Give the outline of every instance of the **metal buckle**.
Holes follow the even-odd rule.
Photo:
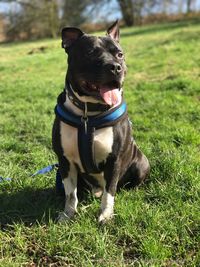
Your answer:
[[[87,127],[88,117],[82,117],[81,120],[84,125],[85,130],[85,134],[87,134]]]
[[[85,132],[86,135],[87,133],[87,125],[88,121],[87,110],[87,102],[85,102],[85,105],[84,114],[81,118],[81,120],[84,124]]]

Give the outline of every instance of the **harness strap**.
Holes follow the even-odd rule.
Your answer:
[[[93,143],[94,138],[94,134],[95,128],[93,127],[88,127],[86,132],[84,127],[79,127],[78,130],[78,145],[81,162],[86,173],[100,173],[100,170],[97,165],[95,161],[94,152],[94,141]]]
[[[122,101],[121,105],[120,105],[115,108],[108,111],[104,112],[99,115],[85,117],[83,116],[78,116],[73,113],[69,110],[62,104],[58,103],[55,108],[55,112],[59,119],[68,124],[78,129],[78,145],[80,158],[84,169],[86,173],[99,173],[102,171],[98,167],[95,160],[94,149],[94,133],[96,129],[100,129],[104,127],[114,126],[117,122],[127,116],[126,103]]]

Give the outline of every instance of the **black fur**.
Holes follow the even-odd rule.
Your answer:
[[[122,50],[119,44],[119,30],[116,23],[107,30],[108,37],[97,37],[84,34],[81,30],[74,28],[64,28],[62,31],[62,46],[68,54],[68,70],[66,76],[66,81],[70,83],[73,89],[75,89],[79,96],[89,95],[102,102],[102,98],[97,88],[101,85],[112,86],[122,86],[123,81],[126,71],[126,67]],[[104,174],[105,184],[105,191],[114,196],[117,189],[123,186],[132,187],[141,183],[148,175],[150,167],[147,159],[138,148],[132,137],[132,130],[127,115],[113,126],[113,135],[114,137],[112,151],[104,161],[98,166]],[[60,119],[56,117],[53,128],[53,148],[58,157],[60,173],[64,180],[68,175],[70,164],[63,154],[63,149],[61,145],[60,126]],[[97,180],[91,175],[81,173],[79,166],[75,164],[78,174],[78,190],[81,191],[82,179],[87,180],[89,184],[96,188],[101,187]],[[96,90],[90,89],[90,84],[94,84],[97,86]],[[61,94],[57,101],[64,101],[65,97]],[[73,200],[73,194],[68,196],[69,201]]]

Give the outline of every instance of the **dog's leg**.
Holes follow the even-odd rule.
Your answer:
[[[114,201],[114,197],[116,192],[118,180],[119,178],[119,166],[120,166],[119,162],[113,162],[112,160],[108,160],[107,163],[107,167],[105,168],[104,175],[105,181],[106,183],[101,201],[101,212],[99,217],[98,220],[99,223],[104,223],[110,219],[111,219],[113,215]]]
[[[99,217],[98,220],[99,223],[104,223],[110,219],[111,219],[113,215],[114,199],[114,195],[113,195],[105,190],[104,191],[101,201],[101,212]]]
[[[77,210],[78,199],[77,196],[77,172],[76,168],[72,162],[70,165],[70,167],[69,172],[67,177],[64,178],[63,181],[65,192],[65,198],[66,196],[65,204],[65,208],[63,213],[62,211],[59,215],[58,221],[61,222],[69,220],[72,218]]]
[[[150,170],[150,165],[148,160],[146,156],[137,148],[137,152],[136,153],[137,157],[134,158],[131,166],[130,167],[128,171],[130,174],[129,173],[130,179],[130,183],[131,187],[134,187],[142,183],[146,178],[149,174]]]
[[[139,185],[144,182],[144,180],[148,177],[150,170],[150,166],[149,162],[147,158],[137,146],[135,143],[133,143],[132,158],[130,165],[127,170],[125,174],[123,174],[120,178],[120,180],[117,186],[117,189],[119,189],[123,187],[129,189],[133,188]]]

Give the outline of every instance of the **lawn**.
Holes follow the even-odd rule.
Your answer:
[[[200,266],[200,21],[187,21],[177,23],[122,29],[121,34],[121,44],[125,51],[128,71],[124,87],[126,100],[133,125],[135,138],[139,146],[151,161],[151,175],[145,184],[134,190],[119,192],[116,197],[114,219],[106,225],[98,226],[97,217],[100,201],[89,194],[78,206],[78,213],[73,221],[67,224],[56,224],[55,219],[59,211],[63,210],[64,198],[55,193],[55,171],[45,175],[29,177],[37,170],[57,161],[51,149],[51,132],[57,95],[63,89],[66,66],[66,56],[60,45],[60,40],[44,40],[32,42],[5,44],[0,45],[0,176],[13,177],[11,181],[0,182],[0,266],[118,266]]]

